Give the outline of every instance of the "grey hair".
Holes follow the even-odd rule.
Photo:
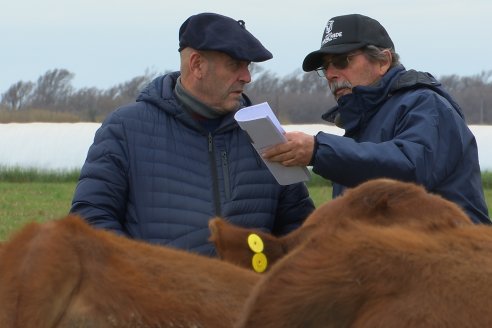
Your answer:
[[[393,48],[381,48],[373,45],[369,45],[365,47],[362,50],[369,60],[372,61],[378,62],[379,61],[385,61],[386,57],[384,53],[382,52],[385,50],[389,50],[392,56],[392,61],[390,67],[391,68],[396,66],[400,64],[400,56],[395,51]]]

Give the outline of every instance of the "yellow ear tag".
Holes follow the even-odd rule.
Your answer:
[[[259,253],[263,251],[264,247],[263,241],[262,241],[261,237],[256,234],[253,233],[253,234],[248,235],[247,241],[250,249],[254,252],[257,253]]]
[[[266,269],[268,264],[267,262],[267,258],[264,254],[260,252],[261,253],[255,253],[252,258],[252,265],[255,272],[260,273],[264,272]]]

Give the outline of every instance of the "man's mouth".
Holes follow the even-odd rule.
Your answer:
[[[350,91],[350,89],[346,87],[344,87],[336,89],[334,93],[333,93],[336,98],[338,98],[348,93],[347,91]]]

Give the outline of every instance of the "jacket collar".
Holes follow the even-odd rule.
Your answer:
[[[179,77],[176,82],[174,91],[177,99],[182,103],[184,108],[194,115],[198,117],[202,120],[211,119],[218,119],[224,115],[219,113],[212,108],[203,103],[186,91],[183,86],[181,82],[181,77]]]
[[[369,86],[357,86],[353,88],[352,93],[340,97],[336,106],[332,108],[322,115],[323,119],[336,124],[345,130],[347,135],[352,135],[359,130],[364,123],[377,112],[378,108],[383,104],[390,95],[390,88],[394,81],[405,69],[401,64],[390,69],[377,84]]]

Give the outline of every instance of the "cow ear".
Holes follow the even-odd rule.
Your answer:
[[[253,269],[257,272],[264,272],[271,264],[284,255],[282,243],[276,237],[264,232],[254,229],[237,226],[220,217],[214,217],[209,222],[209,226],[211,233],[209,240],[214,244],[218,256],[223,260],[246,268]]]
[[[242,236],[247,234],[249,230],[244,228],[241,228],[230,223],[225,219],[221,217],[213,217],[209,222],[208,227],[209,225],[210,233],[209,241],[213,243],[216,249],[218,256],[223,259],[228,258],[226,253],[230,253],[234,254],[235,250],[243,248],[245,243],[243,240]]]

